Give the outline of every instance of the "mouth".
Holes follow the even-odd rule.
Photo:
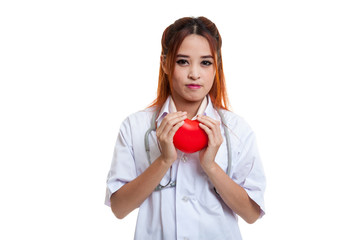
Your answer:
[[[186,86],[191,89],[197,89],[201,88],[201,85],[197,84],[187,84]]]

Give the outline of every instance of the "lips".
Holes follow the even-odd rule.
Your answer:
[[[187,84],[186,86],[191,89],[197,89],[201,88],[201,85],[195,84]]]

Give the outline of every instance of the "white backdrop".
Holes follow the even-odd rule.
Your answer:
[[[0,1],[0,186],[1,196],[0,201],[1,239],[133,239],[137,210],[123,220],[117,220],[103,203],[106,177],[110,165],[117,132],[121,122],[129,114],[144,108],[155,98],[159,65],[161,35],[166,26],[182,16],[206,16],[216,23],[223,38],[223,60],[232,110],[245,118],[256,132],[260,150],[268,181],[266,196],[266,216],[251,226],[239,220],[244,239],[360,239],[358,216],[360,212],[359,176],[360,144],[359,82],[360,78],[360,10],[358,1],[341,0],[335,1],[316,0],[290,1],[246,1],[221,3],[217,1],[82,1],[78,0],[48,1],[9,1]]]

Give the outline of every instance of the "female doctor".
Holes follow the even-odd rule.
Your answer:
[[[110,206],[115,216],[120,219],[139,207],[135,239],[208,239],[242,239],[236,217],[239,216],[247,222],[252,223],[264,215],[264,200],[265,178],[253,131],[242,118],[229,111],[221,53],[221,37],[215,24],[205,17],[192,18],[187,17],[179,19],[165,29],[162,38],[162,47],[157,97],[153,104],[147,109],[135,113],[126,118],[122,124],[119,131],[112,162],[107,181],[107,191],[105,203]],[[199,151],[192,153],[185,153],[174,147],[173,138],[178,129],[183,125],[186,118],[198,120],[200,128],[204,130],[208,138],[208,145]]]

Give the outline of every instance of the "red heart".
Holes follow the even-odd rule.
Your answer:
[[[174,144],[176,148],[183,152],[188,153],[193,153],[201,150],[202,149],[207,146],[208,142],[208,137],[205,131],[199,127],[199,122],[200,121],[196,120],[185,119],[184,123],[177,131],[174,136],[173,141]]]

